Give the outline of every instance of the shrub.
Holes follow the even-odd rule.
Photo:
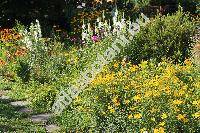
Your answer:
[[[140,32],[136,35],[134,40],[131,45],[127,49],[127,53],[131,59],[134,63],[138,63],[142,60],[155,59],[159,62],[163,57],[168,58],[174,61],[175,62],[182,62],[187,58],[189,57],[191,53],[191,49],[193,45],[193,39],[190,37],[194,36],[195,32],[195,25],[193,21],[190,21],[190,18],[188,14],[184,14],[180,9],[176,14],[169,16],[170,15],[165,16],[161,16],[159,15],[144,27],[141,27]]]
[[[31,103],[31,107],[35,110],[39,112],[45,112],[50,111],[54,101],[55,101],[56,95],[58,91],[57,90],[55,87],[56,86],[50,85],[42,85],[32,84],[29,89],[27,95],[28,93],[28,99]]]
[[[175,65],[167,61],[163,61],[158,64],[151,61],[144,61],[137,65],[126,64],[117,62],[111,63],[111,67],[105,67],[103,72],[99,74],[88,88],[87,88],[81,93],[58,119],[61,124],[69,131],[75,130],[80,131],[84,130],[88,131],[89,129],[95,131],[119,132],[142,132],[146,131],[151,132],[161,131],[172,132],[198,132],[200,126],[199,123],[200,114],[199,110],[200,96],[199,92],[200,84],[200,80],[199,70],[191,64],[190,60],[186,60],[184,65]],[[86,117],[95,122],[92,124],[83,124]],[[71,124],[66,124],[67,119]]]

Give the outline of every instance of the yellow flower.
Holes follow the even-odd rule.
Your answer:
[[[102,114],[105,115],[106,114],[103,110]]]
[[[162,127],[158,128],[160,129],[155,128],[154,131],[154,133],[165,133],[164,130],[164,128]]]
[[[138,114],[135,114],[134,117],[135,119],[139,119],[143,117],[142,116],[139,112]]]
[[[138,67],[135,65],[134,65],[129,68],[130,72],[135,72],[136,71]]]
[[[137,95],[132,98],[136,101],[141,100],[141,99],[140,95]]]
[[[175,100],[174,99],[173,104],[178,105],[182,104],[184,102],[180,100]]]
[[[119,66],[118,63],[115,63],[114,66],[116,68]]]
[[[108,105],[108,109],[109,109],[111,113],[114,113],[115,111],[113,107],[109,106]]]
[[[131,103],[130,102],[130,100],[125,100],[125,104]]]
[[[118,101],[118,97],[114,97],[112,100],[112,102],[113,102],[115,106],[119,106],[120,104],[119,99]]]
[[[97,96],[95,96],[94,99],[96,100],[100,97]]]
[[[118,97],[114,97],[112,100],[113,103],[116,103],[118,100],[117,101]]]
[[[200,112],[197,112],[194,114],[191,115],[196,118],[200,117]]]
[[[176,77],[173,78],[173,83],[176,84],[178,83],[179,79]]]
[[[173,106],[173,108],[175,112],[179,112],[181,110],[175,106],[174,108]]]
[[[150,97],[152,95],[152,91],[146,91],[144,97]]]
[[[129,90],[129,86],[127,84],[124,88],[125,90]]]
[[[192,105],[193,104],[194,105],[198,105],[198,101],[193,101]]]
[[[169,86],[168,85],[165,89],[165,91],[168,95],[171,91],[171,90]]]
[[[166,119],[167,118],[167,114],[165,113],[163,113],[161,117],[162,119]]]
[[[79,96],[78,95],[75,99],[76,102],[80,102],[81,101],[81,97]]]
[[[165,122],[163,122],[159,123],[160,126],[164,126],[165,124]]]
[[[120,104],[119,100],[118,102],[114,103],[115,106],[119,106]]]
[[[108,93],[109,92],[108,89],[105,89],[105,92]]]
[[[143,69],[147,67],[147,63],[149,63],[147,61],[143,61],[142,63],[141,61],[141,64],[138,65]]]
[[[116,111],[112,108],[111,110],[110,108],[110,112],[113,113]]]
[[[154,133],[159,133],[159,129],[155,128],[154,131]]]
[[[156,121],[154,117],[150,119],[153,121]]]
[[[136,109],[138,107],[131,107],[130,110],[132,111]]]
[[[121,77],[122,76],[122,72],[118,72],[118,76]]]
[[[185,113],[184,115],[180,114],[177,116],[178,121],[179,120],[185,122],[189,121],[184,117],[186,117]]]
[[[109,110],[113,108],[109,105],[108,108]]]
[[[156,109],[153,107],[150,111],[152,113],[154,113],[159,110],[157,109]]]
[[[191,65],[192,63],[190,59],[187,59],[183,62],[187,65]]]
[[[180,91],[179,89],[179,95],[181,96],[185,94],[185,90],[181,89]]]
[[[128,115],[128,119],[130,119],[134,117],[132,116],[134,115],[130,114]]]

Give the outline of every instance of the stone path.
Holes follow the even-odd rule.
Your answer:
[[[38,122],[46,123],[48,120],[52,115],[53,114],[40,114],[36,115],[32,115],[31,118],[32,121],[37,123]]]
[[[29,104],[27,101],[17,101],[9,103],[11,104],[11,105],[16,107],[21,106],[21,107],[26,106]]]
[[[48,125],[47,123],[49,119],[49,118],[53,116],[53,114],[47,113],[43,114],[39,114],[33,115],[30,116],[30,120],[35,123],[41,123],[43,124],[45,128],[47,133],[55,133],[59,132],[60,129],[61,128],[56,125],[52,124]],[[33,113],[33,110],[27,107],[28,104],[29,106],[29,102],[25,101],[13,101],[15,102],[10,102],[10,106],[11,105],[15,107],[21,107],[21,110],[20,108],[19,112],[24,113],[30,114]],[[10,97],[6,96],[6,94],[7,92],[0,90],[0,99],[5,100],[11,100]]]
[[[22,107],[19,111],[19,112],[24,113],[28,113],[29,114],[33,112],[33,110],[25,107],[23,109]]]
[[[48,125],[45,127],[48,133],[57,132],[60,130],[60,127],[59,127],[55,125]]]
[[[0,98],[0,99],[4,100],[8,100],[11,99],[7,96],[2,95]]]

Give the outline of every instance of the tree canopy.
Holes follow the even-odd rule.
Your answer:
[[[197,0],[1,0],[0,5],[0,26],[8,27],[12,27],[16,19],[17,20],[18,20],[25,24],[28,24],[34,20],[37,19],[47,22],[54,23],[64,23],[70,19],[73,15],[73,14],[77,9],[77,7],[83,8],[80,10],[103,8],[112,7],[112,5],[116,5],[120,8],[128,7],[128,9],[133,8],[134,8],[134,5],[141,7],[144,7],[148,5],[148,4],[157,6],[169,4],[176,4],[180,3],[182,5],[186,7],[186,9],[195,10],[195,3],[199,2]],[[193,2],[193,4],[187,4],[190,3]]]

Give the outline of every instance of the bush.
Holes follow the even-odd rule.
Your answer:
[[[103,72],[99,74],[90,86],[82,93],[73,102],[57,120],[69,131],[75,130],[80,131],[84,130],[86,131],[90,130],[97,131],[121,132],[142,132],[146,131],[151,132],[161,131],[172,132],[198,132],[200,126],[199,121],[200,116],[199,114],[200,96],[199,92],[200,86],[200,78],[199,69],[195,68],[191,63],[190,60],[186,60],[184,65],[175,65],[167,61],[163,61],[158,64],[151,61],[144,61],[138,65],[134,65],[115,62],[109,67],[105,67]],[[84,124],[84,120],[88,119],[94,123]],[[66,124],[66,121],[70,121],[70,123]]]
[[[144,27],[141,27],[140,31],[136,36],[130,47],[127,48],[127,53],[130,57],[131,59],[134,63],[138,63],[142,60],[155,59],[159,62],[163,57],[168,58],[174,61],[175,62],[182,62],[187,58],[189,57],[191,53],[191,49],[193,45],[193,41],[191,37],[194,36],[195,32],[195,26],[194,22],[190,20],[189,14],[184,14],[180,9],[176,14],[169,16],[161,16],[159,15]]]
[[[28,87],[30,87],[28,93],[29,91],[29,94],[27,93],[29,97],[28,98],[28,99],[31,103],[31,107],[35,110],[39,112],[45,112],[50,111],[54,101],[55,101],[56,95],[58,92],[56,88],[54,87],[56,86],[48,85],[43,85],[31,84],[33,85]]]

